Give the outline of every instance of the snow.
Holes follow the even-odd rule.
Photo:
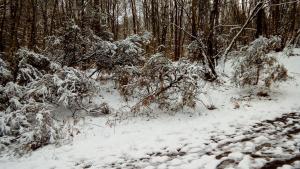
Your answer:
[[[278,168],[281,169],[293,169],[293,167],[289,165],[285,165],[281,167]]]
[[[254,143],[259,144],[261,144],[267,142],[269,139],[264,136],[260,136],[254,139]]]
[[[244,152],[253,152],[255,149],[255,144],[252,142],[246,142],[245,145]]]
[[[234,153],[230,153],[228,156],[228,158],[233,159],[236,161],[239,160],[243,159],[243,154],[239,152],[232,152]]]
[[[251,96],[247,93],[250,89],[239,89],[226,82],[222,87],[207,86],[207,92],[217,109],[213,110],[207,110],[200,103],[192,110],[168,114],[156,113],[152,118],[142,117],[130,118],[114,125],[107,125],[107,117],[87,118],[81,121],[73,128],[81,132],[74,136],[71,142],[46,146],[20,158],[13,157],[5,154],[0,154],[0,169],[11,169],[20,168],[25,169],[84,168],[128,168],[132,165],[138,168],[165,168],[190,169],[194,168],[213,169],[226,160],[233,160],[238,162],[235,167],[228,164],[228,168],[248,169],[263,166],[267,161],[262,158],[253,158],[243,153],[248,152],[255,152],[258,146],[268,142],[275,143],[276,139],[261,135],[254,135],[251,139],[244,142],[238,142],[246,137],[240,134],[251,129],[252,125],[265,120],[273,119],[289,112],[300,112],[300,65],[300,51],[298,48],[299,55],[288,58],[278,53],[279,61],[285,65],[293,78],[274,88],[270,94],[270,99]],[[126,105],[116,91],[107,87],[107,90],[102,90],[101,97],[97,98],[101,102],[105,101],[111,106],[116,109]],[[295,135],[292,140],[283,141],[282,145],[295,149],[300,146],[295,144],[300,141],[300,135]],[[225,156],[217,159],[215,154],[205,154],[209,152],[216,152],[221,155],[226,150],[231,151]],[[280,147],[269,150],[276,154],[281,154],[286,151]],[[292,168],[296,165],[300,166],[298,161],[293,164],[285,165],[281,169]],[[265,146],[261,150],[257,150],[257,154],[264,151]],[[238,109],[234,104],[239,103]],[[225,146],[219,148],[220,144]]]

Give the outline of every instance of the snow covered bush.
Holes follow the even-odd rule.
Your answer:
[[[52,67],[50,60],[46,57],[44,56],[28,50],[29,49],[21,48],[23,49],[19,49],[16,55],[19,61],[17,69],[17,75],[16,79],[19,84],[26,84],[39,79],[45,74],[51,71]]]
[[[0,117],[0,150],[13,146],[12,150],[23,152],[33,150],[53,142],[60,138],[60,127],[58,121],[52,118],[55,117],[54,113],[59,114],[59,112],[55,112],[59,106],[63,105],[74,113],[79,110],[84,110],[88,114],[90,109],[96,109],[90,105],[89,99],[93,96],[97,94],[98,88],[94,81],[86,78],[84,74],[73,68],[66,67],[61,70],[53,74],[44,74],[39,80],[35,80],[23,86],[17,84],[12,82],[7,83],[6,86],[0,86],[0,98],[1,102]]]
[[[251,43],[249,47],[243,49],[240,53],[240,57],[234,63],[234,70],[232,81],[237,85],[242,87],[245,86],[258,85],[263,86],[269,88],[274,82],[286,80],[288,76],[287,73],[287,69],[277,61],[276,57],[270,52],[275,49],[280,47],[281,40],[277,37],[273,37],[269,39],[261,37]]]
[[[91,99],[100,91],[99,87],[95,81],[87,77],[86,73],[71,67],[61,67],[42,55],[21,48],[16,55],[19,61],[16,69],[16,81],[11,81],[5,84],[0,85],[0,151],[4,151],[8,149],[18,153],[22,153],[27,151],[34,150],[40,147],[54,142],[61,137],[60,132],[61,129],[58,121],[53,118],[57,115],[64,112],[58,112],[58,107],[63,106],[74,113],[83,110],[88,116],[91,111],[98,111],[97,107],[91,103]],[[3,63],[1,69],[6,68]]]
[[[140,56],[144,55],[143,54],[143,50],[138,42],[139,41],[133,41],[130,36],[129,38],[127,38],[127,39],[115,42],[115,43],[117,47],[116,53],[114,57],[115,59],[115,63],[119,65],[137,65],[139,64],[141,60]]]
[[[96,66],[99,71],[102,70],[110,71],[114,70],[118,66],[124,66],[141,65],[144,61],[144,51],[143,46],[149,42],[149,36],[133,35],[123,40],[120,40],[115,42],[105,41],[100,39],[95,42],[93,49],[88,52],[82,57],[81,62],[86,63],[90,63],[90,65],[96,64]]]
[[[99,92],[99,87],[95,81],[89,78],[82,72],[74,68],[69,67],[65,67],[53,74],[47,74],[43,76],[40,80],[32,82],[26,86],[31,90],[26,91],[26,95],[31,96],[29,97],[34,97],[36,101],[43,102],[52,103],[56,105],[62,105],[74,112],[78,110],[86,109],[86,104],[88,104],[90,99],[94,96]]]
[[[141,108],[148,107],[152,104],[157,104],[160,109],[167,110],[177,110],[186,106],[192,108],[196,106],[197,98],[202,91],[203,80],[203,68],[196,63],[192,63],[186,60],[181,60],[177,62],[173,62],[160,53],[157,53],[148,60],[142,68],[134,67],[126,67],[120,70],[122,73],[117,74],[118,88],[120,92],[124,97],[128,98],[132,97],[137,98],[138,102],[133,108],[134,112],[139,112]]]
[[[9,107],[10,99],[15,98],[19,99],[22,98],[24,89],[24,87],[17,84],[13,82],[9,82],[4,86],[0,85],[0,111],[4,111],[5,110]]]
[[[32,98],[26,95],[27,87],[18,85],[18,84],[12,82],[8,82],[5,86],[0,86],[1,101],[0,120],[0,151],[5,151],[8,149],[20,154],[27,151],[34,150],[42,146],[47,144],[52,143],[59,137],[59,131],[55,122],[52,118],[50,111],[51,111],[51,105],[42,102],[38,102]]]
[[[143,35],[134,35],[130,36],[123,40],[121,40],[114,42],[105,41],[101,40],[96,43],[95,46],[95,50],[91,51],[90,53],[83,61],[89,60],[96,63],[97,70],[95,71],[103,71],[101,70],[110,71],[114,71],[117,67],[130,66],[135,66],[142,65],[144,62],[144,55],[145,53],[143,48],[146,45],[150,42],[151,34],[150,36],[148,32]]]
[[[89,57],[94,57],[94,59],[90,59],[90,60],[94,60],[96,63],[97,69],[102,70],[111,70],[114,68],[115,64],[114,57],[116,53],[117,46],[113,43],[108,41],[100,41],[98,42],[97,42],[95,50],[91,56]]]
[[[90,67],[94,67],[96,66],[98,70],[111,70],[115,68],[115,66],[133,65],[137,65],[143,63],[143,58],[144,52],[143,47],[150,42],[151,35],[147,32],[142,35],[134,35],[130,36],[125,39],[114,42],[106,38],[95,35],[93,31],[89,29],[83,28],[78,27],[74,22],[70,22],[64,30],[59,36],[51,36],[47,38],[46,48],[44,52],[51,60],[67,66],[81,66],[85,68]]]
[[[51,115],[51,110],[48,104],[36,102],[36,101],[32,99],[25,101],[19,102],[18,98],[11,98],[10,101],[10,105],[5,112],[0,112],[0,120],[1,124],[0,131],[0,151],[3,151],[9,148],[19,155],[25,152],[37,149],[43,146],[48,144],[53,143],[60,137],[59,131],[59,127],[55,120],[54,121]]]
[[[151,34],[150,36],[149,33],[146,32],[145,34],[141,36],[137,35],[133,35],[126,38],[126,39],[115,42],[116,47],[116,52],[114,56],[115,64],[115,65],[128,66],[137,65],[141,65],[144,61],[145,60],[143,57],[145,53],[144,52],[143,46],[149,43],[150,43]]]
[[[13,79],[12,72],[10,71],[6,62],[0,58],[0,85],[3,84],[4,84],[12,80]],[[1,58],[1,53],[0,56]]]
[[[66,27],[61,29],[61,33],[57,36],[51,36],[47,38],[46,43],[46,48],[44,54],[49,57],[53,61],[60,63],[62,65],[71,66],[75,66],[82,63],[82,59],[88,56],[90,52],[95,50],[95,44],[99,41],[101,41],[101,38],[95,35],[92,30],[85,28],[81,28],[77,25],[76,25],[74,21],[69,21]]]

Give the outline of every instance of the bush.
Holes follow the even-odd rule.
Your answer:
[[[5,110],[9,107],[9,103],[10,99],[14,98],[18,98],[19,99],[23,97],[23,95],[24,87],[17,84],[13,82],[9,82],[4,86],[0,85],[0,103],[0,107],[1,107],[0,111],[4,111]]]
[[[116,53],[117,46],[113,43],[108,41],[100,41],[96,44],[96,48],[95,50],[89,59],[92,60],[94,60],[96,64],[98,70],[106,70],[110,71],[114,69],[115,65],[115,61],[114,56]]]
[[[92,53],[96,56],[96,61],[98,69],[99,70],[112,70],[119,66],[136,66],[141,65],[143,64],[145,59],[143,56],[145,55],[143,47],[148,44],[151,37],[151,35],[150,34],[146,32],[143,36],[135,35],[130,36],[123,40],[117,41],[113,43],[106,41],[99,41],[97,44],[96,50]]]
[[[137,35],[133,35],[125,39],[114,42],[107,40],[107,38],[99,37],[94,34],[94,32],[89,29],[83,29],[78,27],[74,22],[70,22],[60,36],[51,36],[47,38],[46,48],[44,52],[51,60],[60,63],[61,65],[74,66],[80,66],[83,68],[93,67],[96,66],[98,71],[102,70],[106,70],[111,71],[117,66],[134,65],[142,64],[144,60],[143,58],[144,54],[144,50],[143,49],[144,45],[148,44],[151,36],[148,32],[141,36]]]
[[[72,66],[77,66],[82,64],[82,59],[89,56],[91,51],[95,51],[96,46],[94,45],[98,42],[102,40],[100,37],[96,36],[92,30],[85,28],[81,28],[72,21],[68,21],[66,28],[61,28],[61,34],[57,36],[53,36],[47,37],[46,42],[46,48],[44,54],[50,58],[53,61],[60,63],[61,65]]]
[[[28,50],[28,49],[23,48],[18,50],[16,56],[19,60],[17,70],[17,75],[16,79],[19,84],[23,84],[25,85],[33,81],[38,80],[44,75],[42,74],[50,73],[52,68],[50,60],[46,57]]]
[[[56,127],[55,122],[52,118],[50,112],[50,104],[38,102],[31,98],[26,98],[26,92],[27,88],[19,85],[12,82],[8,82],[4,87],[0,85],[1,100],[6,100],[1,103],[2,110],[0,112],[0,151],[4,151],[7,147],[18,153],[23,153],[24,151],[33,150],[52,142],[59,136],[58,131],[59,131]]]
[[[148,107],[152,104],[157,104],[160,109],[167,110],[177,110],[186,106],[189,107],[195,107],[199,94],[202,92],[202,86],[201,79],[203,79],[203,68],[196,63],[192,63],[186,60],[181,60],[178,62],[173,62],[159,53],[157,53],[150,58],[142,68],[134,67],[126,67],[120,70],[117,74],[117,82],[119,91],[126,99],[137,98],[138,102],[133,108],[134,112],[139,112],[141,107]]]
[[[69,109],[74,113],[83,109],[87,113],[93,110],[96,111],[98,108],[91,104],[90,100],[99,92],[99,87],[95,81],[87,77],[86,74],[74,68],[68,67],[62,68],[42,55],[40,55],[22,48],[17,55],[20,59],[18,65],[16,82],[9,82],[4,85],[0,85],[0,151],[5,151],[8,147],[15,152],[20,153],[36,149],[40,147],[56,141],[60,137],[61,127],[58,121],[54,119],[54,113],[58,114],[57,107],[64,106]]]
[[[41,102],[45,102],[50,103],[57,105],[62,105],[70,109],[74,112],[78,110],[86,109],[84,104],[88,104],[90,99],[94,96],[99,92],[99,87],[94,80],[90,79],[84,74],[78,70],[74,68],[69,67],[65,67],[53,74],[47,74],[43,76],[40,80],[32,82],[27,86],[30,90],[26,91],[26,95],[33,97],[37,100]]]
[[[243,49],[240,53],[241,57],[239,57],[237,62],[234,62],[234,72],[232,80],[235,84],[241,87],[248,86],[257,85],[269,88],[274,82],[287,80],[288,75],[287,74],[287,69],[283,65],[279,64],[275,56],[269,53],[273,50],[275,50],[280,47],[281,40],[277,37],[273,37],[269,39],[261,37],[251,43],[248,47]]]
[[[10,71],[6,62],[0,58],[0,85],[6,84],[8,82],[13,80],[13,76],[11,71]],[[0,56],[1,58],[1,53]]]
[[[148,43],[148,39],[145,39],[143,36],[133,35],[126,38],[126,39],[115,42],[116,47],[117,46],[115,55],[114,56],[115,61],[115,65],[128,66],[136,65],[140,65],[142,64],[144,60],[143,55],[144,57],[144,52],[143,48],[142,48],[144,44]]]
[[[39,103],[32,99],[27,102],[20,102],[15,97],[10,100],[10,105],[8,109],[4,112],[0,112],[0,120],[1,124],[0,131],[0,146],[2,151],[10,147],[15,153],[20,154],[29,151],[37,149],[47,144],[54,143],[57,139],[61,137],[59,131],[59,127],[55,120],[53,120],[50,109],[47,104],[43,103]]]

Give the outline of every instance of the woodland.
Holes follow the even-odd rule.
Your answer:
[[[288,70],[272,52],[282,52],[289,56],[293,55],[292,50],[300,47],[300,0],[294,0],[0,0],[0,153],[21,156],[50,144],[56,144],[71,137],[75,137],[74,130],[70,130],[70,124],[66,125],[66,121],[72,117],[74,125],[83,117],[103,117],[108,118],[106,125],[113,126],[118,122],[130,117],[150,117],[156,113],[179,112],[202,105],[207,112],[221,108],[213,103],[214,98],[207,93],[205,86],[220,88],[227,82],[237,89],[254,87],[257,95],[262,97],[269,96],[274,85],[289,80],[290,75]],[[116,91],[126,106],[120,107],[113,106],[117,101],[98,101],[101,95],[111,95],[104,92],[109,89]],[[206,101],[201,96],[205,96],[210,101]],[[232,71],[228,72],[229,67]]]

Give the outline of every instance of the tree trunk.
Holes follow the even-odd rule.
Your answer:
[[[266,28],[265,25],[266,27],[265,22],[265,13],[263,7],[262,9],[258,11],[256,19],[256,29],[255,38],[257,38],[265,33]],[[261,3],[263,1],[259,0],[257,2],[257,3]]]
[[[36,18],[37,10],[37,5],[36,0],[31,0],[32,13],[31,24],[31,30],[30,39],[29,48],[35,50],[36,44],[37,43],[36,38],[37,34],[36,25],[37,21],[36,23],[37,16]]]
[[[4,32],[4,28],[5,24],[4,26],[6,19],[6,9],[7,11],[6,7],[7,3],[6,0],[4,0],[3,3],[3,8],[2,13],[3,11],[1,20],[0,33],[0,40],[1,38],[0,45],[0,52],[4,52],[5,44],[4,45],[5,40],[3,39],[4,35],[3,37]]]
[[[192,35],[195,37],[197,37],[197,20],[196,22],[197,14],[196,9],[198,0],[192,0],[192,27],[191,25],[192,29]],[[195,40],[195,38],[192,38],[192,40]]]
[[[179,40],[178,36],[179,38],[179,31],[176,27],[174,30],[174,59],[177,60],[180,58],[179,48],[180,48],[179,44],[180,44]],[[179,13],[177,0],[175,0],[174,9],[175,7],[175,19],[174,17],[175,25],[177,25],[177,27],[179,23],[178,19],[179,21]]]
[[[138,30],[137,29],[137,17],[136,4],[135,0],[130,0],[131,4],[130,2],[131,6],[132,14],[133,25],[133,28],[134,34],[137,34]]]

